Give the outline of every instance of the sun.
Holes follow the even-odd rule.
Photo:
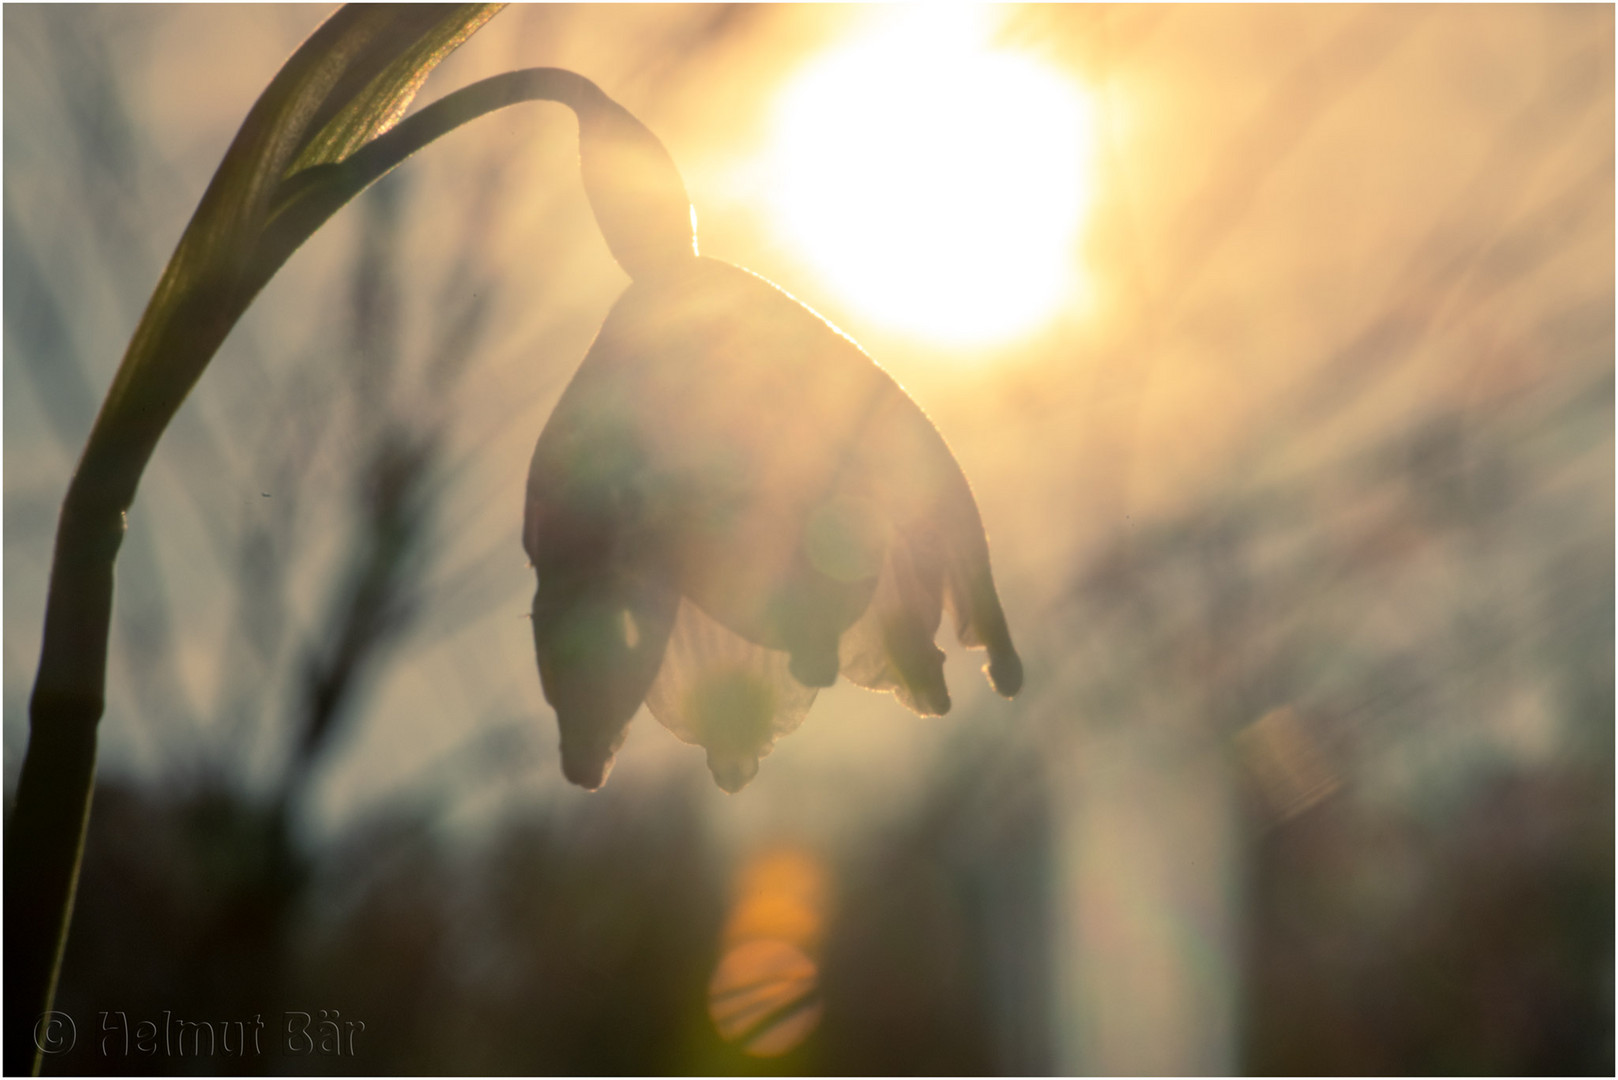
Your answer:
[[[917,7],[891,13],[863,34],[813,61],[790,82],[778,102],[771,158],[775,219],[791,244],[845,302],[876,323],[932,342],[967,347],[1003,341],[1036,329],[1083,290],[1075,251],[1093,188],[1093,105],[1077,83],[1030,57],[991,47],[991,14],[983,9]]]

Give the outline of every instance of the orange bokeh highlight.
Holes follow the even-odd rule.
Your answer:
[[[821,862],[798,849],[775,849],[750,859],[738,875],[732,908],[724,931],[721,955],[709,984],[709,1014],[721,1036],[755,1057],[777,1056],[796,1048],[818,1025],[821,1015],[818,954],[826,923],[828,888]]]

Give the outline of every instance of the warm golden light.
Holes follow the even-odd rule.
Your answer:
[[[774,1057],[793,1050],[815,1029],[821,1017],[818,954],[826,917],[828,884],[821,863],[804,851],[780,849],[757,855],[746,864],[738,878],[735,901],[725,927],[724,948],[709,985],[709,1014],[722,1038],[755,1057]]]
[[[1033,59],[990,46],[992,12],[983,9],[919,7],[889,14],[867,33],[810,65],[789,85],[778,106],[773,164],[777,218],[795,246],[845,300],[874,321],[940,343],[970,345],[1002,340],[1033,329],[1078,292],[1075,243],[1092,188],[1092,113],[1089,99],[1075,83]]]

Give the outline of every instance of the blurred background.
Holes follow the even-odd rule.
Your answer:
[[[976,491],[1028,685],[1008,704],[982,685],[979,655],[949,643],[953,713],[920,720],[889,698],[839,685],[735,797],[713,786],[701,755],[642,714],[601,793],[564,783],[526,621],[534,582],[519,543],[522,486],[534,438],[626,279],[605,250],[578,182],[575,120],[554,104],[510,108],[445,138],[357,201],[288,263],[218,354],[147,470],[120,560],[99,784],[57,1006],[76,1020],[76,1046],[45,1064],[56,1073],[1611,1073],[1614,1067],[1614,32],[1612,7],[930,7],[544,6],[507,9],[436,72],[421,101],[501,69],[552,64],[584,72],[659,133],[686,175],[705,253],[764,273],[849,332],[913,394],[952,445]],[[318,6],[5,6],[4,20],[4,768],[8,805],[24,748],[56,510],[91,421],[151,288],[239,122],[282,61],[327,13]]]

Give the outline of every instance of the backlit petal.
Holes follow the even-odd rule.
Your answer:
[[[737,792],[757,774],[759,758],[768,754],[777,738],[794,730],[804,720],[817,692],[803,686],[789,674],[787,654],[750,643],[708,616],[689,600],[681,601],[660,671],[646,696],[646,704],[657,719],[683,741],[703,746],[716,782],[727,791]]]

